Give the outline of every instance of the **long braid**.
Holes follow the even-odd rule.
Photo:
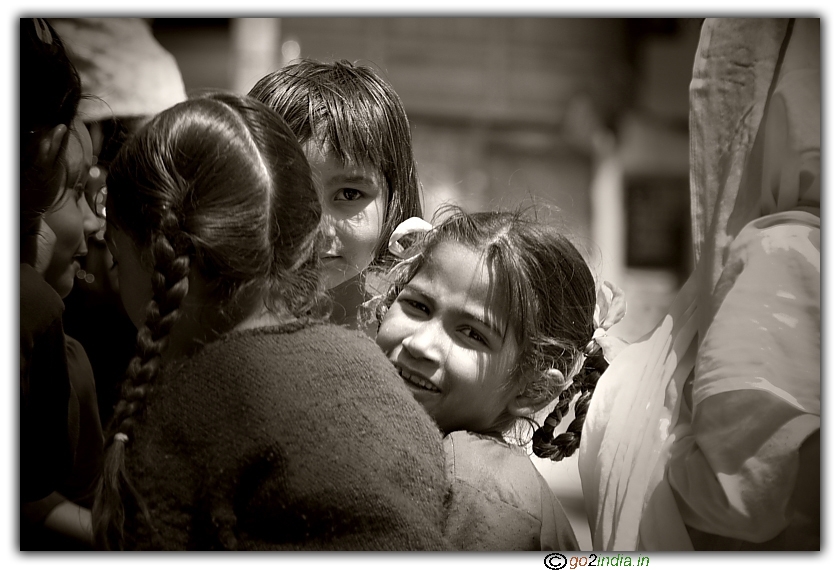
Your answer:
[[[571,386],[561,393],[559,400],[554,409],[546,418],[542,427],[535,431],[532,444],[535,455],[542,458],[549,458],[554,461],[559,461],[570,456],[579,448],[583,426],[593,392],[601,375],[606,369],[608,365],[601,348],[596,344],[596,348],[587,356],[580,371],[574,378]],[[575,416],[565,432],[554,437],[554,431],[568,411],[572,400],[576,394],[580,394],[574,408]]]
[[[135,357],[130,362],[109,430],[106,445],[105,470],[93,509],[94,535],[98,547],[120,549],[131,541],[124,534],[127,520],[138,519],[140,531],[156,534],[148,508],[127,476],[126,451],[144,435],[134,428],[144,424],[147,401],[158,379],[162,355],[182,349],[169,343],[174,327],[181,328],[179,321],[190,285],[191,270],[202,287],[196,293],[202,302],[196,311],[208,310],[215,322],[206,331],[209,337],[234,327],[240,318],[264,309],[279,317],[302,312],[319,292],[316,238],[321,208],[306,158],[289,127],[268,107],[246,96],[211,92],[162,111],[124,145],[108,169],[108,227],[134,245],[136,250],[125,253],[127,259],[151,264],[152,298],[142,314],[131,306],[132,318],[139,324]]]
[[[169,334],[179,317],[181,304],[188,291],[188,280],[191,250],[188,240],[178,229],[178,220],[170,208],[163,215],[161,231],[151,237],[155,269],[151,279],[153,295],[147,309],[146,321],[138,331],[136,354],[129,364],[120,400],[116,407],[109,431],[103,476],[93,509],[94,535],[97,546],[106,549],[122,549],[125,514],[124,498],[129,500],[140,509],[146,520],[150,522],[144,503],[127,476],[125,468],[125,451],[134,438],[134,428],[145,407],[147,398],[160,369],[161,354],[166,350]]]

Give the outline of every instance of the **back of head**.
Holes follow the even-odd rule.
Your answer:
[[[317,253],[314,248],[321,211],[307,162],[293,134],[275,112],[248,97],[225,94],[212,94],[180,103],[159,114],[123,148],[112,163],[108,175],[108,221],[131,236],[140,249],[152,249],[156,263],[168,263],[162,256],[186,257],[203,278],[214,298],[221,303],[229,303],[245,296],[255,295],[281,302],[286,309],[299,316],[314,303]]]
[[[387,253],[387,239],[398,224],[406,218],[421,215],[419,187],[411,143],[410,125],[401,100],[393,88],[370,68],[345,61],[325,63],[304,59],[292,63],[264,77],[248,93],[278,111],[302,143],[314,141],[345,163],[369,164],[382,173],[388,188],[387,211],[376,253],[375,260]]]
[[[271,109],[249,97],[229,94],[210,94],[175,105],[155,117],[121,149],[109,169],[107,215],[109,226],[126,233],[141,253],[140,261],[152,264],[152,298],[146,311],[146,321],[138,330],[138,352],[129,365],[120,401],[115,408],[107,445],[103,481],[93,509],[96,543],[107,548],[121,547],[125,500],[130,500],[149,516],[124,471],[124,454],[134,438],[134,427],[159,370],[161,354],[176,323],[192,276],[199,275],[205,287],[206,307],[231,320],[249,310],[259,310],[258,303],[299,317],[310,310],[318,300],[318,246],[320,205],[305,156],[290,129]]]
[[[100,173],[105,170],[122,143],[154,115],[186,99],[184,82],[175,58],[155,39],[149,22],[142,18],[107,17],[103,18],[50,18],[49,22],[62,37],[71,61],[77,68],[85,95],[79,103],[78,116],[89,126]],[[91,177],[91,184],[104,184],[104,176],[98,179]]]

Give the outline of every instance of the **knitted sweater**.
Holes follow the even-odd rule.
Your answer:
[[[438,430],[413,398],[374,342],[364,335],[334,325],[300,323],[231,333],[206,346],[183,362],[165,367],[156,381],[126,453],[127,472],[149,511],[151,526],[145,523],[131,500],[126,500],[126,548],[163,550],[260,549],[318,550],[430,550],[446,548],[442,534],[445,492],[444,457]]]

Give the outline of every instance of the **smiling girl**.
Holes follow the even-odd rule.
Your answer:
[[[395,269],[396,281],[378,309],[380,324],[376,340],[416,398],[443,431],[450,491],[446,533],[455,548],[465,550],[576,550],[578,545],[564,510],[525,452],[506,438],[520,420],[527,421],[559,395],[558,405],[532,439],[535,454],[557,460],[572,454],[579,445],[581,428],[591,392],[606,364],[600,346],[594,341],[596,297],[594,277],[578,251],[558,230],[516,213],[493,212],[470,214],[451,207],[451,214],[403,254],[415,254]],[[554,437],[553,432],[576,393],[581,393],[569,431]]]

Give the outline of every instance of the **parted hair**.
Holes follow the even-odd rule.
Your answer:
[[[559,401],[542,426],[535,430],[532,442],[534,452],[539,456],[559,460],[573,454],[580,444],[581,431],[592,391],[607,364],[600,351],[584,354],[595,330],[594,313],[597,300],[594,278],[582,255],[559,228],[539,222],[524,210],[469,213],[455,206],[445,205],[435,213],[435,227],[411,247],[418,254],[392,272],[393,283],[376,310],[379,323],[395,299],[442,243],[456,242],[485,255],[491,279],[491,294],[496,301],[506,304],[505,313],[510,315],[506,334],[513,334],[519,350],[507,388],[530,403],[533,411],[539,410],[559,396]],[[565,433],[554,436],[554,429],[569,409],[570,401],[580,393],[575,409],[575,418]],[[501,433],[511,429],[518,418],[504,411],[491,430]],[[547,371],[553,368],[559,370],[565,379],[574,374],[573,381],[567,389],[560,391],[565,382]]]
[[[401,100],[393,88],[371,68],[346,61],[323,62],[303,58],[265,76],[256,83],[248,94],[272,107],[285,119],[302,144],[312,141],[324,146],[346,165],[352,163],[370,165],[383,174],[388,192],[385,217],[375,251],[373,265],[392,260],[387,248],[388,238],[398,224],[409,217],[421,216],[420,187],[412,148],[410,126]]]
[[[215,310],[236,314],[237,305],[257,299],[272,310],[287,312],[298,318],[312,310],[321,295],[317,254],[319,237],[320,205],[305,156],[291,130],[273,110],[248,96],[212,92],[178,104],[160,113],[125,144],[110,165],[107,180],[107,216],[109,225],[126,233],[152,268],[152,298],[148,305],[145,323],[138,329],[136,354],[130,363],[108,432],[104,476],[93,510],[95,540],[100,548],[117,549],[122,548],[125,504],[129,501],[146,512],[125,472],[124,457],[134,438],[134,427],[142,418],[146,400],[154,385],[170,331],[179,318],[181,304],[188,291],[190,271],[199,273]]]

